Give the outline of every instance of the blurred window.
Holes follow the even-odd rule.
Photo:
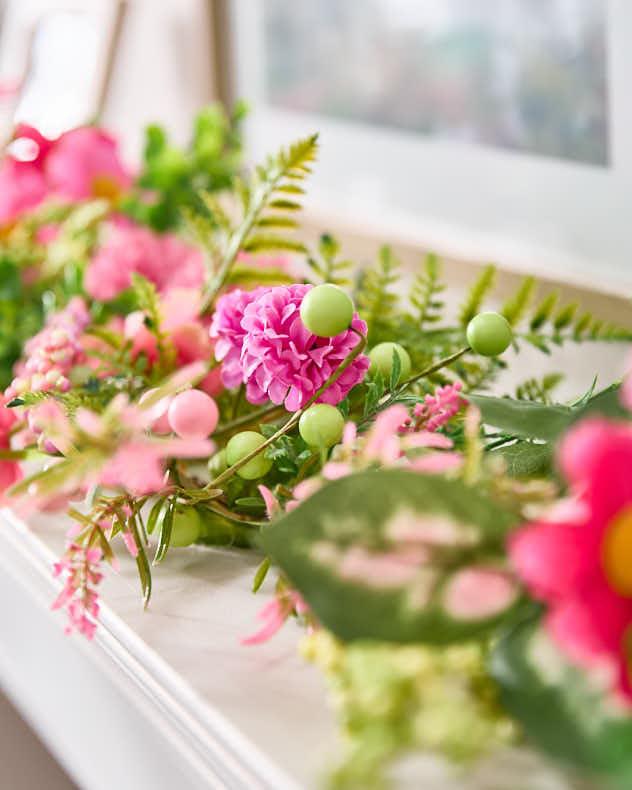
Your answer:
[[[601,0],[375,0],[317,0],[289,3],[284,0],[266,0],[263,5],[265,59],[264,100],[271,106],[399,129],[449,140],[475,143],[599,165],[609,164],[609,146],[605,3]]]

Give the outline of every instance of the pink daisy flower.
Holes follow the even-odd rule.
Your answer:
[[[575,660],[584,665],[606,664],[614,671],[617,689],[632,702],[632,687],[629,668],[629,650],[626,646],[632,623],[632,438],[631,424],[594,418],[582,422],[568,433],[560,446],[559,459],[562,470],[577,498],[577,507],[525,525],[511,537],[509,549],[516,570],[534,596],[548,605],[547,624],[557,643]]]

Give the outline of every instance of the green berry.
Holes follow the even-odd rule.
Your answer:
[[[411,362],[409,354],[400,344],[393,342],[383,342],[372,348],[368,354],[371,363],[369,371],[373,376],[379,371],[386,380],[389,380],[393,362],[393,352],[397,353],[400,359],[401,367],[400,382],[406,379],[410,376],[411,370]]]
[[[227,469],[228,465],[226,459],[226,450],[223,449],[211,456],[208,462],[208,471],[213,477],[217,477]]]
[[[236,434],[231,438],[226,447],[226,461],[228,466],[232,466],[248,455],[266,441],[262,434],[252,431],[245,431]],[[264,456],[263,452],[253,458],[235,473],[244,479],[253,480],[262,477],[272,468],[272,460]]]
[[[328,448],[341,441],[344,425],[344,420],[339,410],[333,406],[326,404],[316,404],[308,408],[301,416],[299,422],[299,432],[304,441],[311,447],[321,448]]]
[[[497,312],[484,312],[475,316],[469,323],[467,327],[467,342],[475,352],[483,356],[496,356],[503,353],[511,344],[513,337],[512,329],[507,320]]]
[[[201,530],[201,520],[196,508],[189,506],[177,506],[174,515],[170,541],[169,543],[170,547],[186,547],[198,540]]]
[[[306,293],[301,303],[300,314],[303,323],[309,332],[320,337],[332,337],[341,333],[349,328],[354,314],[353,304],[349,296],[342,289],[335,285],[326,283],[315,287]]]

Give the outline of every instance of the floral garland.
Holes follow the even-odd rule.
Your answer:
[[[326,672],[349,741],[346,756],[329,778],[333,787],[378,785],[390,760],[411,749],[435,749],[462,760],[526,739],[568,766],[627,788],[632,778],[632,639],[632,377],[563,405],[551,401],[559,376],[526,380],[513,399],[480,394],[503,366],[506,348],[600,341],[629,342],[632,335],[550,295],[531,307],[537,283],[527,277],[498,313],[481,311],[495,274],[491,266],[482,271],[452,324],[444,319],[440,262],[432,255],[422,262],[406,303],[397,297],[398,260],[388,247],[354,283],[336,241],[327,234],[311,252],[293,234],[302,193],[318,148],[315,135],[282,150],[245,179],[239,169],[238,111],[232,119],[212,108],[201,113],[190,149],[173,149],[160,129],[150,128],[144,170],[136,177],[123,166],[113,138],[95,127],[73,130],[52,141],[20,126],[0,168],[0,204],[3,319],[0,340],[14,335],[18,311],[26,310],[23,352],[5,342],[3,364],[12,367],[0,405],[0,490],[4,502],[19,511],[66,511],[72,520],[65,552],[53,569],[64,585],[53,607],[67,610],[70,629],[93,637],[99,619],[98,587],[106,564],[116,566],[116,552],[127,551],[136,559],[145,606],[151,597],[153,568],[170,552],[194,543],[260,550],[264,556],[252,585],[256,593],[269,571],[277,574],[275,598],[261,609],[261,626],[242,642],[251,646],[269,638],[292,616],[306,625],[301,651]]]

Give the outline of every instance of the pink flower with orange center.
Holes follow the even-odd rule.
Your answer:
[[[630,627],[632,623],[632,425],[593,417],[578,424],[564,438],[559,451],[560,466],[580,506],[523,526],[510,539],[509,550],[516,570],[534,596],[548,605],[547,624],[557,643],[575,660],[584,665],[606,664],[616,675],[616,688],[632,702],[632,684],[630,676]]]

